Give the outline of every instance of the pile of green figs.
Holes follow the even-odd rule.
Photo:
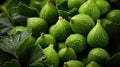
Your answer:
[[[35,8],[39,10],[39,17],[29,17],[25,20],[27,20],[26,26],[18,25],[11,29],[9,33],[11,34],[11,35],[16,33],[18,31],[22,31],[31,29],[32,30],[32,34],[29,38],[29,41],[25,41],[25,42],[29,42],[36,45],[40,45],[43,50],[44,55],[46,56],[47,60],[48,63],[53,65],[53,67],[102,67],[110,58],[113,54],[114,53],[110,53],[109,45],[110,46],[115,44],[111,42],[118,42],[120,37],[120,9],[112,7],[114,5],[110,4],[113,3],[120,2],[119,0],[44,0],[31,0],[29,6],[33,8]]]

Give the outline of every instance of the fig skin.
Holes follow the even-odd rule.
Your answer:
[[[32,35],[37,38],[38,37],[39,37],[42,32],[46,33],[48,30],[48,26],[47,22],[43,19],[39,17],[30,17],[32,18],[28,18],[27,21],[27,27],[32,29]]]
[[[46,48],[47,47],[51,44],[55,45],[54,46],[55,49],[56,47],[56,39],[54,38],[55,37],[50,34],[41,33],[41,36],[37,38],[36,42],[34,43],[37,45],[41,45],[42,48]]]
[[[66,45],[67,43],[69,47],[73,48],[73,50],[77,53],[82,53],[86,48],[87,41],[85,37],[83,35],[79,34],[75,33],[77,34],[72,34],[69,36],[67,38],[65,42]]]
[[[43,48],[43,52],[46,57],[46,62],[53,65],[53,67],[59,67],[59,58],[58,54],[53,47],[54,47],[53,44],[50,44],[49,46],[44,49]]]
[[[69,9],[78,8],[87,0],[68,0],[67,4]]]
[[[114,23],[116,24],[120,24],[120,19],[117,18],[120,18],[120,9],[114,9],[110,11],[106,14],[106,19],[108,19]]]
[[[76,60],[70,60],[66,62],[65,61],[63,67],[85,67],[85,64],[80,61]]]
[[[93,19],[88,15],[84,14],[78,14],[74,16],[70,19],[70,26],[72,30],[74,33],[78,33],[86,36],[93,27],[94,27],[95,23]]]
[[[101,64],[102,63],[104,63],[110,59],[110,55],[105,49],[101,48],[93,48],[93,49],[89,51],[88,56],[88,60],[90,61],[94,61]]]
[[[55,4],[54,6],[49,0],[43,7],[40,12],[39,15],[39,16],[45,20],[49,26],[53,24],[55,24],[58,19],[58,11],[56,7],[55,8]]]
[[[98,19],[96,24],[91,30],[88,34],[87,37],[87,41],[89,46],[93,48],[97,47],[101,47],[104,48],[108,46],[109,42],[109,37],[106,31],[102,26],[101,24],[101,20],[99,19]]]
[[[77,60],[77,56],[75,52],[71,47],[67,46],[66,47],[61,49],[62,50],[59,50],[58,54],[61,62],[65,62],[69,60]]]
[[[101,16],[106,14],[110,9],[111,7],[109,2],[104,0],[96,0],[96,4],[97,4],[100,10]]]
[[[93,18],[95,20],[99,18],[100,16],[100,10],[98,6],[95,1],[96,0],[89,0],[87,1],[81,5],[79,9],[78,10],[79,13],[82,14],[86,14]]]
[[[72,32],[69,22],[65,19],[60,16],[59,15],[59,20],[55,23],[57,24],[52,25],[49,29],[49,34],[53,35],[58,42],[60,42],[65,41],[65,40]]]
[[[101,67],[99,64],[94,61],[92,61],[85,66],[87,67]]]

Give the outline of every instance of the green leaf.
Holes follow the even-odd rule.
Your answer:
[[[17,50],[27,38],[31,35],[31,31],[30,30],[26,30],[22,32],[17,32],[17,33],[9,37],[2,40],[2,42],[0,42],[0,49],[2,49],[2,51],[7,52],[11,54],[17,58],[18,58],[17,51]]]
[[[21,66],[18,60],[14,59],[13,59],[9,62],[7,62],[2,65],[2,67],[21,67]]]
[[[39,61],[43,61],[45,58],[45,56],[44,56],[42,48],[41,49],[40,45],[34,45],[32,46],[27,50],[25,54],[20,60],[25,67],[27,65],[28,66],[33,63],[39,60]]]
[[[37,9],[28,7],[28,6],[20,2],[17,6],[15,6],[11,7],[8,11],[9,15],[12,19],[14,21],[15,25],[26,25],[27,21],[26,23],[27,17],[35,17],[39,15]]]
[[[29,5],[29,2],[31,1],[27,0],[6,0],[6,3],[5,1],[4,6],[8,9],[14,6],[17,6],[19,2],[21,2],[25,4]]]
[[[78,9],[76,8],[72,8],[74,9],[69,10],[68,15],[70,16],[74,16],[74,15],[78,14]]]
[[[32,64],[28,67],[46,67],[41,63],[33,63],[35,64]]]
[[[67,4],[67,0],[56,0],[56,7],[61,10],[68,10]]]
[[[29,65],[31,66],[28,67],[52,67],[54,66],[49,64],[45,61],[38,60],[33,63]]]
[[[6,34],[13,26],[10,21],[7,17],[1,17],[0,20],[0,35]]]
[[[72,16],[76,14],[77,14],[77,10],[79,9],[76,8],[74,8],[70,10],[60,10],[59,8],[58,12],[59,16],[63,16],[61,17],[68,19],[68,16]]]
[[[8,10],[10,18],[13,20],[15,26],[16,25],[25,25],[26,23],[27,16],[22,16],[24,15],[19,14],[18,7],[12,7]]]
[[[68,16],[68,12],[63,10],[58,10],[59,17],[60,16],[64,17],[62,18],[67,18]]]
[[[24,16],[31,17],[39,16],[39,11],[38,13],[37,9],[29,7],[27,5],[20,2],[18,6],[18,10],[20,14]]]

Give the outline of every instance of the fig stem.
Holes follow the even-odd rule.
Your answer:
[[[67,67],[68,67],[68,66],[67,62],[64,62],[64,66]]]
[[[69,48],[69,46],[70,45],[66,44],[66,48]]]
[[[99,19],[97,19],[97,25],[101,25],[101,20]]]
[[[55,47],[53,46],[55,45],[51,44],[48,46]]]
[[[52,0],[48,0],[48,3],[51,3]]]
[[[68,16],[68,20],[70,21],[72,17]]]
[[[42,32],[41,35],[41,37],[44,37],[45,33]]]
[[[62,20],[63,19],[62,16],[59,16],[59,20]]]

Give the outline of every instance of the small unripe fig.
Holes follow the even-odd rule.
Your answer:
[[[70,26],[69,22],[65,19],[60,16],[59,19],[56,24],[52,25],[49,30],[49,33],[53,35],[56,39],[58,41],[64,41],[71,33],[72,32]]]
[[[55,37],[50,34],[41,33],[41,36],[37,38],[36,42],[35,43],[37,46],[39,44],[42,48],[46,48],[47,47],[51,44],[55,45],[53,46],[56,47],[56,39],[54,38]]]
[[[90,61],[94,61],[98,63],[103,63],[107,61],[108,61],[108,60],[110,57],[110,55],[105,49],[101,48],[94,48],[89,52],[88,57],[89,62]]]
[[[41,33],[44,32],[46,33],[48,29],[48,25],[44,19],[37,17],[30,17],[32,18],[28,18],[27,21],[27,27],[32,29],[32,35],[36,37],[40,36]]]
[[[53,65],[53,67],[59,67],[59,57],[56,51],[54,50],[53,45],[54,44],[50,44],[49,46],[44,49],[43,48],[43,52],[46,57],[46,62]]]
[[[101,67],[99,64],[94,61],[92,61],[85,66],[87,67]]]
[[[66,47],[61,49],[61,51],[60,49],[58,53],[60,60],[60,61],[64,62],[70,60],[76,60],[77,58],[77,56],[75,52],[72,48],[67,45]]]
[[[106,18],[112,21],[113,23],[120,24],[120,19],[117,18],[120,18],[120,9],[115,9],[110,11],[109,11],[106,16]]]
[[[80,61],[76,60],[70,60],[66,62],[64,62],[64,66],[62,67],[85,67],[85,64]]]
[[[94,48],[97,47],[104,47],[108,46],[109,40],[108,34],[107,33],[104,28],[103,28],[101,24],[101,20],[99,19],[98,19],[96,24],[91,30],[88,34],[87,39],[88,45]]]
[[[49,26],[50,25],[55,24],[56,20],[57,22],[58,16],[58,11],[56,7],[49,1],[43,6],[43,7],[40,12],[40,14],[39,14],[41,18],[45,19]]]
[[[67,4],[69,9],[78,8],[87,0],[68,0]]]
[[[99,18],[100,16],[100,10],[98,6],[95,1],[96,0],[90,0],[86,1],[86,2],[82,4],[78,10],[78,11],[81,15],[81,13],[84,14],[82,13],[87,14],[90,16],[95,20]]]
[[[71,28],[74,33],[79,33],[80,34],[87,35],[89,31],[93,28],[95,24],[93,19],[88,15],[84,14],[80,14],[73,16],[70,20],[70,24]]]
[[[96,0],[96,4],[97,4],[100,10],[101,15],[103,15],[110,10],[110,5],[108,1],[102,0]]]
[[[67,43],[69,47],[73,48],[73,51],[74,49],[76,53],[80,53],[84,51],[86,47],[87,42],[85,37],[83,35],[79,34],[75,33],[77,34],[72,34],[69,36],[67,38],[65,42],[66,45]]]

